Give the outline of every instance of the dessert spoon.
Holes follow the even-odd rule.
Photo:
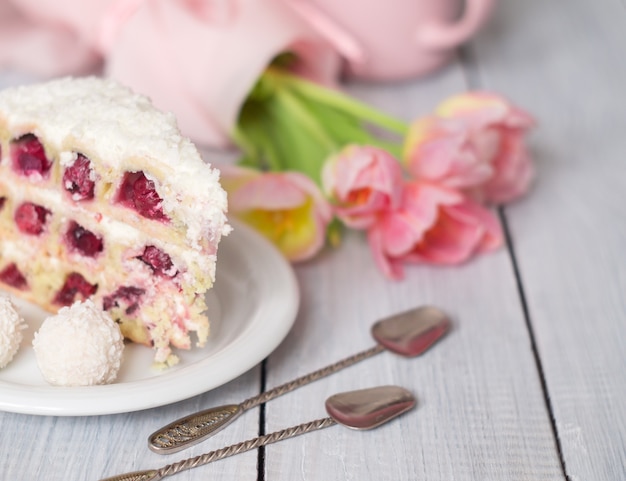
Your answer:
[[[237,418],[245,411],[354,364],[386,350],[407,357],[414,357],[423,353],[447,332],[450,326],[450,321],[447,315],[439,309],[431,306],[421,306],[380,320],[371,327],[371,334],[377,342],[375,346],[330,365],[261,393],[238,404],[230,404],[207,409],[181,418],[161,428],[150,435],[148,439],[148,447],[156,453],[168,454],[180,451],[209,437],[225,427]]]
[[[296,436],[338,424],[354,429],[363,430],[375,428],[387,422],[414,407],[416,403],[414,396],[406,389],[396,386],[382,386],[372,388],[335,394],[326,400],[325,406],[329,417],[323,418],[264,435],[219,449],[194,457],[170,464],[158,469],[152,469],[128,473],[106,478],[99,481],[157,481],[169,476],[231,456]]]

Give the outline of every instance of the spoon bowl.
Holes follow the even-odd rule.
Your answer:
[[[371,333],[376,341],[390,351],[406,357],[415,357],[425,352],[449,330],[451,323],[447,315],[438,308],[430,306],[424,306],[391,316],[377,322],[372,326]]]
[[[106,478],[100,481],[157,481],[165,477],[215,461],[260,447],[303,434],[332,426],[338,424],[355,429],[372,429],[388,422],[411,409],[416,405],[416,400],[410,392],[403,388],[396,386],[382,386],[337,394],[327,399],[325,404],[329,417],[312,421],[264,435],[201,455],[170,464],[159,469],[151,469],[118,475]]]
[[[249,409],[355,364],[386,350],[405,357],[415,357],[424,353],[449,331],[451,324],[450,319],[442,310],[431,306],[422,306],[388,317],[377,322],[371,327],[371,334],[377,342],[375,346],[315,371],[256,395],[238,404],[230,404],[211,408],[185,416],[157,430],[148,437],[148,445],[151,450],[160,454],[171,454],[182,450],[211,436],[227,426]]]
[[[366,430],[375,428],[411,409],[416,405],[416,398],[407,390],[397,386],[382,386],[366,389],[336,394],[328,398],[325,403],[327,413],[338,423],[346,427],[358,430]]]

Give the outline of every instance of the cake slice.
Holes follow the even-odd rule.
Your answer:
[[[45,83],[6,89],[0,92],[0,287],[54,312],[76,301],[90,298],[117,320],[126,339],[155,347],[155,362],[170,365],[178,361],[171,347],[189,349],[194,342],[201,347],[208,340],[209,324],[206,314],[205,293],[214,283],[217,248],[221,237],[230,231],[226,221],[226,195],[219,183],[219,172],[203,161],[191,141],[181,136],[173,116],[156,110],[147,98],[135,94],[113,81],[94,77],[60,79]]]

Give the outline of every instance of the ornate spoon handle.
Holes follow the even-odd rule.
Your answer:
[[[290,381],[259,394],[244,401],[240,404],[243,411],[250,409],[296,389],[310,383],[335,373],[384,351],[385,347],[379,344],[371,348],[343,359],[337,362],[300,377],[294,380]]]
[[[110,477],[100,481],[153,481],[224,458],[309,432],[321,429],[337,424],[350,428],[359,430],[375,428],[408,411],[416,405],[416,398],[407,390],[397,386],[380,386],[376,387],[336,394],[326,399],[325,406],[329,417],[305,423],[268,434],[235,444],[201,455],[170,464],[159,469],[140,471]]]
[[[231,404],[208,409],[179,419],[158,430],[149,436],[148,442],[150,449],[158,453],[165,454],[177,452],[201,441],[214,434],[228,425],[236,419],[245,411],[321,378],[325,377],[375,355],[385,350],[382,345],[378,344],[373,347],[315,371],[261,393],[246,400],[237,405]]]
[[[232,422],[245,411],[321,378],[325,377],[384,351],[388,350],[405,357],[412,357],[422,354],[447,332],[450,326],[450,320],[440,309],[429,306],[422,306],[383,319],[372,325],[372,335],[377,342],[375,346],[327,366],[252,397],[240,403],[216,407],[183,417],[164,427],[149,436],[148,443],[150,449],[157,453],[166,454],[177,452],[212,435]]]
[[[313,431],[325,428],[337,424],[333,418],[327,417],[295,426],[258,437],[226,447],[212,451],[208,453],[173,463],[156,470],[149,470],[141,471],[119,475],[103,479],[100,481],[156,481],[168,476],[176,474],[182,471],[187,470],[263,446]]]

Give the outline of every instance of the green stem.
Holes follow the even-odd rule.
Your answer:
[[[251,157],[255,155],[256,150],[253,145],[247,138],[238,122],[234,127],[230,135],[234,143],[247,155]]]
[[[293,113],[293,118],[299,120],[303,128],[322,145],[330,151],[335,150],[339,147],[321,126],[317,119],[301,104],[296,96],[292,95],[288,89],[277,89],[275,94],[278,101],[282,103],[286,111]]]
[[[295,91],[316,101],[326,104],[343,111],[349,112],[355,116],[363,118],[388,130],[404,136],[408,130],[408,125],[404,122],[400,121],[347,96],[341,93],[305,80],[292,75],[281,74],[285,77],[281,81],[288,83]]]
[[[270,170],[277,171],[282,170],[282,166],[280,160],[277,155],[270,139],[260,135],[256,144],[245,134],[244,130],[237,125],[232,133],[232,137],[235,143],[243,150],[245,155],[256,167],[261,169],[266,168]]]

